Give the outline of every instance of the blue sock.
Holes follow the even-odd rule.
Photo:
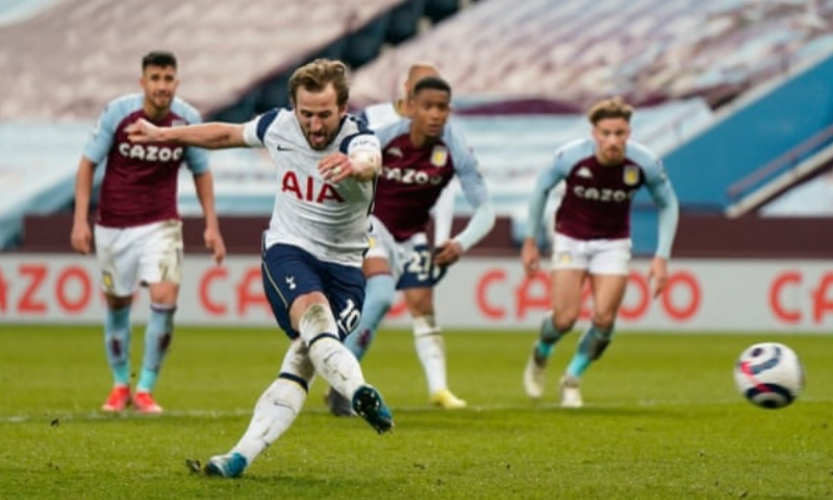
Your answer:
[[[609,343],[613,332],[612,326],[608,331],[603,331],[594,324],[592,324],[582,335],[578,344],[577,350],[568,366],[566,371],[568,375],[577,378],[581,377],[593,361],[598,359],[604,351]]]
[[[344,344],[355,356],[358,360],[362,359],[376,335],[378,327],[386,313],[391,308],[395,292],[395,284],[391,275],[385,274],[378,274],[367,279],[362,315],[358,327],[345,339]]]
[[[152,304],[150,317],[146,326],[145,337],[145,347],[141,374],[136,388],[137,392],[152,392],[163,360],[168,351],[173,332],[173,320],[176,307],[167,305]]]
[[[560,340],[564,333],[557,330],[556,329],[553,323],[553,314],[551,313],[545,316],[539,328],[539,338],[536,347],[538,355],[546,360],[552,353],[556,343]]]
[[[130,317],[131,305],[115,310],[108,308],[105,313],[104,331],[105,349],[108,361],[112,371],[115,385],[128,385],[130,375],[129,358],[131,336]]]

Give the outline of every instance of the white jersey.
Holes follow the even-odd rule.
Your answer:
[[[403,118],[403,115],[397,110],[395,102],[384,102],[366,107],[363,111],[362,116],[371,130],[376,130],[385,125],[396,122]]]
[[[314,150],[309,146],[294,112],[286,109],[275,110],[265,113],[244,125],[244,139],[249,146],[266,147],[277,168],[277,191],[270,225],[263,238],[266,248],[278,243],[300,247],[323,261],[359,267],[368,244],[367,237],[369,229],[368,214],[374,194],[374,181],[361,182],[351,176],[337,184],[324,181],[317,169],[319,162],[325,157],[339,151],[349,155],[358,151],[380,152],[379,140],[356,119],[349,115],[344,118],[340,130],[332,143],[325,150]]]

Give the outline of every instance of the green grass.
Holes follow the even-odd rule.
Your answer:
[[[317,499],[504,498],[533,499],[833,499],[833,349],[829,336],[671,335],[621,334],[600,362],[589,370],[582,387],[587,408],[566,411],[557,407],[557,379],[573,350],[575,335],[559,346],[552,360],[548,391],[541,403],[533,404],[525,397],[519,380],[534,333],[446,333],[451,387],[470,402],[471,409],[449,412],[429,409],[421,370],[407,332],[383,332],[364,364],[367,379],[381,389],[396,414],[395,433],[379,437],[362,420],[332,418],[323,407],[324,383],[317,381],[296,424],[238,480],[222,480],[189,474],[184,465],[185,458],[203,459],[228,450],[245,430],[254,401],[277,373],[287,341],[279,331],[179,328],[155,396],[166,409],[165,416],[105,415],[97,411],[111,385],[99,327],[38,327],[2,325],[0,329],[0,489],[1,499]],[[807,390],[793,406],[774,412],[755,408],[735,393],[731,372],[735,358],[745,346],[762,339],[784,341],[798,352],[807,367]],[[141,330],[134,331],[134,365],[142,351]]]

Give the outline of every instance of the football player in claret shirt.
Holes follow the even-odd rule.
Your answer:
[[[659,158],[646,147],[629,139],[632,108],[618,97],[597,102],[587,113],[592,127],[592,138],[570,142],[559,149],[551,166],[542,172],[532,192],[521,259],[527,276],[532,277],[539,271],[539,252],[535,238],[548,192],[562,180],[566,181],[566,190],[556,216],[551,275],[553,310],[543,320],[523,376],[524,387],[529,397],[538,398],[543,394],[546,365],[556,343],[572,329],[580,314],[583,284],[588,278],[593,300],[591,324],[579,339],[577,350],[560,380],[561,404],[566,407],[580,407],[583,403],[579,387],[580,378],[592,362],[599,359],[612,340],[615,320],[626,289],[631,258],[630,215],[632,199],[641,187],[645,186],[659,208],[658,244],[648,275],[654,282],[654,299],[663,292],[668,278],[667,265],[676,231],[679,210],[677,198]]]
[[[378,182],[371,220],[371,245],[364,262],[364,272],[367,279],[366,296],[361,322],[345,343],[360,360],[366,353],[382,319],[390,308],[397,289],[403,291],[409,312],[413,319],[413,333],[416,352],[425,372],[430,404],[451,410],[466,407],[466,402],[450,392],[447,380],[445,344],[434,311],[433,290],[441,275],[441,269],[454,263],[493,229],[495,212],[475,156],[457,129],[447,123],[451,108],[451,86],[440,77],[430,76],[417,81],[409,98],[410,117],[375,130],[383,151],[383,168]],[[427,239],[427,229],[431,209],[450,180],[457,176],[465,196],[475,211],[464,229],[432,252]],[[336,400],[332,392],[327,398],[331,411],[338,415],[347,414],[338,408],[349,410],[349,405]]]
[[[205,219],[204,241],[218,264],[222,261],[226,253],[216,217],[212,177],[204,151],[167,141],[137,144],[128,139],[126,127],[140,117],[160,126],[174,126],[200,123],[200,115],[193,107],[175,96],[178,83],[176,57],[170,52],[151,52],[142,59],[141,93],[119,97],[107,105],[83,151],[76,178],[74,220],[71,237],[72,248],[85,255],[92,250],[93,234],[87,222],[95,168],[106,162],[94,230],[95,249],[102,271],[102,286],[106,301],[104,335],[106,354],[114,377],[114,387],[101,409],[119,413],[131,404],[138,412],[159,413],[163,410],[155,401],[152,395],[162,363],[172,341],[174,318],[182,271],[183,242],[181,222],[176,202],[179,167],[184,162],[192,174]],[[148,286],[150,295],[151,310],[146,329],[142,367],[134,394],[130,389],[130,317],[133,295],[139,285]]]

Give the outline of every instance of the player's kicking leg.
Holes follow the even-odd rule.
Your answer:
[[[365,382],[358,359],[340,342],[337,323],[329,307],[325,306],[326,300],[322,295],[315,293],[319,297],[311,297],[309,301],[298,300],[292,307],[293,311],[297,307],[304,309],[297,327],[301,337],[308,346],[310,359],[316,371],[329,383],[332,388],[345,397],[349,394],[354,412],[363,418],[379,433],[385,433],[393,428],[393,420],[391,412],[376,389]]]
[[[366,259],[366,265],[376,261],[384,261],[378,264],[384,266],[383,270],[368,277],[365,289],[365,297],[360,321],[358,327],[345,339],[344,344],[360,362],[372,344],[382,320],[392,305],[392,299],[395,295],[395,286],[393,278],[387,271],[387,262],[382,259]],[[325,399],[328,407],[333,415],[340,416],[355,416],[351,401],[330,386]]]

